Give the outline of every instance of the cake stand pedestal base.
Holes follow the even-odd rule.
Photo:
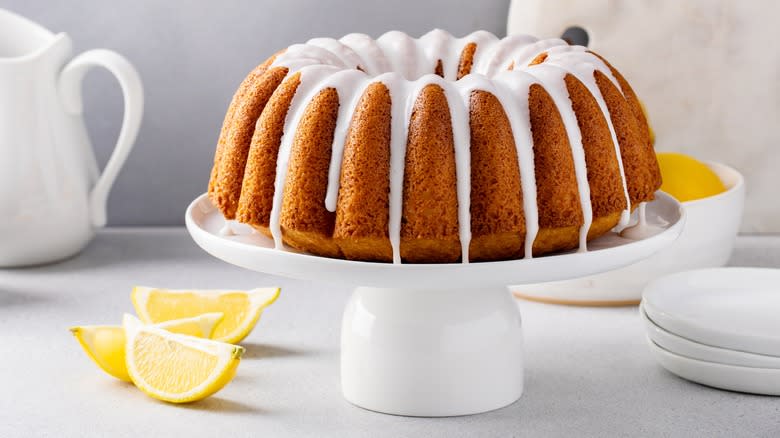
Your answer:
[[[515,301],[506,288],[420,290],[359,287],[354,292],[344,312],[341,336],[341,375],[343,396],[353,404],[374,411],[397,415],[435,417],[473,414],[496,409],[511,404],[521,396],[523,389],[523,363],[521,318]]]

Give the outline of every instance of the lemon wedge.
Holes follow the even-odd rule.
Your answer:
[[[124,329],[120,326],[110,326],[91,325],[87,326],[72,327],[70,330],[91,360],[97,364],[103,371],[116,378],[125,381],[130,381],[125,364],[125,338]]]
[[[162,322],[155,325],[157,327],[173,333],[205,338],[212,338],[217,326],[224,318],[223,312],[208,312],[196,316],[171,320]]]
[[[225,316],[223,320],[215,329],[211,339],[231,343],[240,342],[250,333],[258,321],[263,310],[274,302],[280,294],[280,288],[259,288],[248,291],[226,290],[177,290],[137,286],[132,291],[131,298],[139,318],[145,323],[158,323],[164,321],[192,316],[208,312],[222,312]]]
[[[234,376],[244,350],[242,347],[221,342],[172,333],[151,325],[144,325],[136,317],[126,314],[123,321],[126,338],[125,350],[127,370],[132,382],[142,391],[153,398],[174,403],[184,403],[200,400],[222,389]]]
[[[681,202],[695,200],[715,195],[724,192],[726,188],[718,176],[705,164],[689,156],[678,153],[657,153],[658,160],[663,180],[661,190],[671,195]]]
[[[74,327],[70,329],[88,356],[103,370],[110,375],[124,381],[131,381],[125,362],[125,348],[126,338],[123,326],[103,325],[88,325]],[[168,321],[158,324],[156,327],[175,333],[207,338],[211,337],[215,327],[223,318],[223,314],[219,312],[213,312],[193,317]]]

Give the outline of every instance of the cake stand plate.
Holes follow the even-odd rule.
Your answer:
[[[364,408],[385,413],[414,416],[447,416],[479,413],[509,405],[520,397],[523,387],[522,329],[517,306],[506,286],[574,278],[618,268],[640,260],[671,244],[681,232],[685,218],[682,206],[669,195],[659,192],[647,209],[661,226],[660,232],[643,240],[629,240],[612,233],[589,242],[589,251],[566,253],[529,259],[461,264],[394,264],[351,261],[314,256],[289,249],[275,250],[272,240],[243,224],[227,223],[205,194],[195,199],[186,210],[186,226],[195,242],[213,256],[246,269],[293,278],[344,284],[356,288],[344,312],[341,337],[341,384],[345,399]]]

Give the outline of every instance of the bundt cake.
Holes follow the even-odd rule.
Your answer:
[[[339,39],[317,38],[276,53],[248,75],[234,95],[222,126],[209,187],[209,197],[227,219],[245,223],[272,237],[278,249],[284,244],[316,255],[364,261],[434,263],[505,260],[576,248],[585,251],[588,241],[627,221],[634,206],[652,199],[661,182],[645,116],[637,98],[626,80],[599,55],[559,39],[540,40],[524,34],[500,39],[483,30],[458,39],[439,29],[415,39],[394,30],[374,40],[364,34],[351,34]]]

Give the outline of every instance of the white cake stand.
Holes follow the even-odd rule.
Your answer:
[[[378,412],[414,416],[449,416],[479,413],[503,407],[517,400],[523,391],[523,364],[521,320],[516,304],[506,286],[574,278],[614,269],[636,262],[671,244],[681,232],[684,222],[684,212],[680,204],[660,191],[648,208],[648,217],[663,229],[660,233],[639,241],[623,239],[613,233],[590,242],[588,252],[577,252],[520,260],[463,264],[392,264],[349,261],[315,256],[290,250],[275,251],[271,240],[243,225],[231,223],[234,236],[222,232],[226,222],[205,194],[193,201],[186,211],[186,226],[196,243],[215,257],[246,269],[294,278],[345,284],[356,288],[343,315],[341,342],[341,379],[343,395],[353,404]]]

